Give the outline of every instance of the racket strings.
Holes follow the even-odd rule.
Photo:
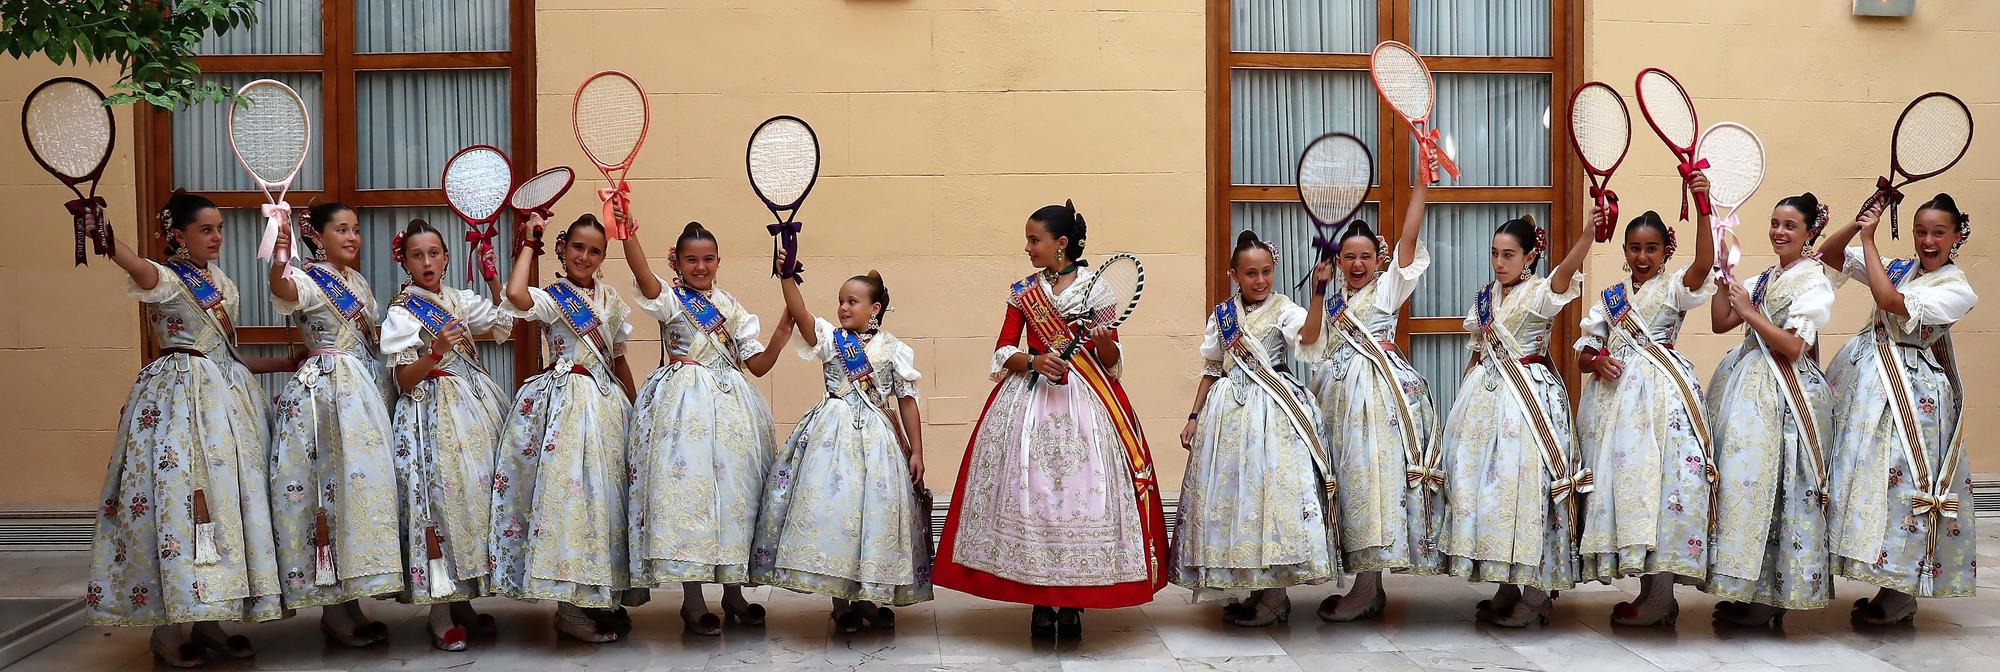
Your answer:
[[[1942,96],[1937,96],[1914,104],[1897,129],[1894,151],[1896,163],[1904,173],[1913,176],[1926,176],[1944,171],[1956,163],[1971,140],[1972,120],[1964,107]]]
[[[1648,119],[1663,138],[1678,148],[1692,148],[1695,142],[1697,122],[1693,106],[1682,88],[1664,74],[1649,71],[1639,82],[1638,93]]]
[[[1108,261],[1098,270],[1089,294],[1086,298],[1089,309],[1089,317],[1094,324],[1114,328],[1120,325],[1136,306],[1144,287],[1144,271],[1135,257],[1119,256]]]
[[[623,165],[635,153],[644,133],[647,122],[646,103],[642,92],[628,80],[614,76],[601,76],[588,83],[576,97],[574,122],[580,143],[593,159],[604,165]]]
[[[1710,183],[1709,194],[1712,201],[1721,206],[1733,208],[1745,203],[1761,184],[1765,171],[1765,156],[1760,141],[1746,129],[1736,126],[1722,125],[1711,128],[1702,140],[1698,154],[1700,158],[1708,161],[1710,165],[1705,171]]]
[[[1432,80],[1427,69],[1417,55],[1402,48],[1386,47],[1377,51],[1371,64],[1376,84],[1381,95],[1399,112],[1412,119],[1422,119],[1429,116],[1433,100]]]
[[[819,160],[817,143],[810,129],[800,121],[781,119],[763,125],[752,137],[748,151],[748,168],[753,187],[767,200],[781,208],[795,205],[805,194],[817,175]]]
[[[295,94],[274,84],[248,86],[240,94],[247,99],[247,105],[240,104],[233,109],[229,125],[234,148],[243,164],[258,179],[266,183],[280,183],[292,178],[304,161],[308,144],[308,125],[306,109]]]
[[[1630,140],[1630,119],[1617,94],[1607,87],[1598,85],[1586,88],[1577,95],[1571,111],[1571,123],[1579,153],[1592,170],[1602,173],[1610,171],[1622,158]]]
[[[28,102],[23,114],[24,126],[30,150],[53,170],[66,178],[80,181],[94,172],[110,152],[112,140],[112,121],[101,96],[83,84],[71,81],[62,81],[43,88]]]
[[[566,190],[573,180],[573,173],[566,169],[553,169],[529,179],[517,187],[509,202],[512,207],[522,210],[533,210],[546,206]]]
[[[461,154],[447,166],[443,179],[447,201],[463,215],[475,221],[488,219],[497,212],[506,201],[511,185],[511,169],[502,155],[492,150],[476,150]]]
[[[1321,222],[1330,225],[1345,219],[1361,205],[1370,189],[1373,178],[1372,158],[1365,147],[1358,140],[1336,136],[1329,141],[1316,143],[1308,148],[1300,163],[1298,181],[1301,197],[1311,214]]]

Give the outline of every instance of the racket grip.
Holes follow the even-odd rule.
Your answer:
[[[1711,216],[1713,212],[1712,204],[1708,196],[1705,192],[1697,192],[1692,194],[1692,199],[1697,213],[1702,216]]]

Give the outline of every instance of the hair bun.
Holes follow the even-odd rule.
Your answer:
[[[879,271],[872,269],[865,276],[878,283],[882,281],[882,277]]]

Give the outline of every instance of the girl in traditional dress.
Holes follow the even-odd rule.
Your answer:
[[[1277,252],[1248,229],[1240,234],[1231,255],[1230,272],[1239,294],[1216,307],[1207,321],[1201,349],[1204,365],[1191,416],[1179,438],[1192,455],[1183,482],[1179,522],[1171,551],[1171,581],[1192,590],[1197,601],[1218,593],[1252,590],[1249,601],[1223,608],[1224,619],[1241,626],[1259,627],[1289,620],[1287,586],[1322,583],[1341,576],[1337,512],[1332,511],[1332,461],[1319,439],[1320,411],[1316,398],[1288,371],[1288,354],[1309,361],[1319,356],[1324,291],[1332,276],[1331,263],[1319,263],[1309,309],[1272,290]]]
[[[1393,251],[1365,222],[1353,222],[1337,238],[1339,283],[1326,297],[1327,342],[1324,356],[1317,363],[1312,385],[1320,404],[1320,435],[1334,463],[1344,569],[1357,574],[1351,591],[1326,598],[1316,612],[1323,620],[1343,622],[1380,617],[1387,602],[1381,579],[1383,570],[1423,575],[1438,574],[1444,565],[1437,544],[1443,512],[1442,479],[1435,443],[1438,419],[1428,382],[1401,354],[1395,343],[1398,314],[1432,261],[1420,238],[1428,184],[1417,181]]]
[[[267,487],[267,398],[253,374],[295,370],[297,361],[241,355],[232,319],[241,298],[234,283],[215,265],[224,239],[222,215],[208,199],[176,191],[157,217],[169,256],[164,264],[145,259],[120,242],[110,258],[131,277],[127,293],[141,302],[161,355],[142,369],[122,411],[99,512],[85,607],[88,624],[154,627],[149,646],[157,660],[174,667],[199,667],[206,648],[236,659],[254,655],[247,637],[227,635],[217,621],[268,621],[284,616]],[[181,623],[193,623],[191,638]],[[92,235],[99,222],[86,221]]]
[[[801,419],[786,442],[765,490],[751,571],[758,583],[831,596],[833,620],[841,633],[857,632],[862,626],[893,627],[894,615],[888,606],[903,606],[931,600],[928,517],[918,507],[923,468],[923,438],[916,383],[922,376],[914,366],[915,350],[881,328],[890,295],[878,273],[849,278],[839,289],[836,325],[810,314],[793,276],[782,279],[787,311],[786,325],[800,325],[800,356],[822,364],[827,395]]]
[[[1722,359],[1705,399],[1717,469],[1716,534],[1711,547],[1706,591],[1725,599],[1716,606],[1715,619],[1743,625],[1760,625],[1781,619],[1787,609],[1815,609],[1827,605],[1833,590],[1827,539],[1827,465],[1822,442],[1830,440],[1830,393],[1815,356],[1816,335],[1827,321],[1836,295],[1823,269],[1804,253],[1826,226],[1827,210],[1812,193],[1782,199],[1773,211],[1768,234],[1780,264],[1744,282],[1723,278],[1726,298],[1711,303],[1712,328],[1719,334],[1747,324],[1745,342]]]
[[[1070,321],[1089,314],[1084,289],[1093,275],[1082,266],[1086,221],[1068,202],[1038,209],[1026,222],[1026,254],[1039,271],[1014,284],[990,371],[997,384],[974,431],[962,465],[941,541],[934,576],[937,585],[996,600],[1034,604],[1030,630],[1036,637],[1081,636],[1083,608],[1114,608],[1146,604],[1165,582],[1166,538],[1151,457],[1134,413],[1118,383],[1122,354],[1115,331],[1095,326],[1080,335]],[[1069,348],[1078,337],[1087,338],[1087,347]],[[1028,349],[1019,347],[1025,329]]]
[[[496,304],[502,294],[496,280],[488,280],[490,300],[473,291],[448,287],[443,283],[451,259],[442,234],[422,219],[415,219],[392,242],[392,250],[410,280],[390,302],[383,325],[383,347],[400,393],[393,420],[400,524],[406,586],[400,598],[407,603],[431,605],[428,624],[434,647],[450,651],[465,650],[468,629],[492,633],[492,617],[474,612],[469,600],[488,593],[492,490],[495,456],[510,399],[483,366],[472,341],[483,336],[498,340],[510,337],[513,319],[501,314]]]
[[[1975,594],[1975,540],[1968,458],[1963,446],[1963,394],[1949,328],[1973,309],[1978,299],[1963,269],[1953,261],[1971,232],[1969,220],[1949,195],[1941,193],[1917,209],[1912,227],[1915,258],[1883,261],[1875,239],[1879,210],[1831,235],[1822,248],[1822,261],[1868,286],[1877,308],[1870,325],[1841,350],[1828,369],[1831,386],[1840,392],[1833,403],[1831,546],[1837,571],[1843,576],[1881,587],[1874,599],[1855,602],[1854,620],[1877,625],[1909,621],[1915,616],[1917,597],[1967,597]],[[1863,237],[1860,247],[1844,247],[1857,232]]]
[[[652,271],[637,235],[623,240],[625,255],[640,293],[638,307],[661,322],[664,366],[649,376],[638,394],[627,444],[632,476],[628,531],[634,587],[682,586],[684,599],[680,614],[686,630],[700,635],[719,636],[723,619],[709,612],[701,585],[712,582],[725,585],[721,605],[729,621],[754,626],[764,622],[764,608],[745,599],[740,588],[750,577],[751,543],[766,474],[776,449],[770,411],[745,372],[760,378],[771,370],[789,333],[781,324],[768,348],[759,339],[759,319],[731,294],[714,286],[720,261],[718,240],[699,223],[689,223],[675,242],[672,267],[677,276],[671,286]]]
[[[626,427],[634,383],[623,354],[630,334],[629,308],[616,291],[595,278],[605,256],[606,230],[594,215],[584,214],[555,239],[563,274],[546,288],[531,287],[533,260],[538,255],[543,220],[532,216],[517,235],[519,243],[502,314],[541,323],[553,364],[521,385],[503,431],[493,488],[492,584],[495,593],[520,600],[559,600],[555,623],[558,634],[589,643],[618,640],[617,619],[604,612],[618,605],[631,582],[626,542],[627,500]]]
[[[1713,468],[1708,451],[1707,427],[1693,362],[1674,349],[1686,312],[1706,302],[1713,293],[1713,248],[1709,214],[1698,215],[1691,263],[1679,271],[1667,271],[1678,247],[1674,232],[1656,213],[1649,210],[1626,226],[1623,246],[1629,278],[1600,292],[1589,305],[1577,343],[1579,369],[1595,375],[1584,387],[1577,416],[1579,450],[1586,466],[1602,480],[1585,502],[1582,540],[1579,544],[1582,579],[1608,582],[1644,574],[1637,601],[1617,603],[1609,617],[1614,624],[1632,626],[1673,625],[1680,611],[1672,589],[1677,582],[1698,585],[1706,580]],[[1706,178],[1697,172],[1689,184],[1694,194],[1706,194]]]
[[[1491,264],[1496,278],[1477,293],[1464,324],[1474,353],[1440,439],[1451,518],[1443,545],[1448,573],[1468,579],[1500,584],[1494,597],[1477,605],[1477,618],[1512,628],[1545,621],[1553,606],[1551,592],[1570,587],[1576,580],[1576,495],[1589,490],[1592,477],[1573,450],[1565,385],[1548,360],[1549,338],[1555,316],[1580,294],[1583,264],[1593,241],[1591,234],[1604,213],[1592,211],[1592,225],[1582,227],[1566,255],[1546,279],[1533,275],[1535,261],[1547,247],[1546,233],[1530,216],[1508,221],[1491,238]]]
[[[376,327],[381,317],[372,288],[358,269],[362,239],[354,210],[336,202],[311,207],[301,229],[310,260],[301,268],[279,260],[287,255],[275,255],[269,270],[269,286],[275,310],[298,319],[309,355],[276,397],[269,489],[286,609],[321,606],[321,630],[328,641],[345,646],[364,646],[388,639],[387,625],[364,616],[360,598],[399,593],[404,587],[397,519],[397,484],[392,455],[388,402],[394,390],[376,346]],[[278,232],[277,248],[289,252],[291,237],[287,226]]]

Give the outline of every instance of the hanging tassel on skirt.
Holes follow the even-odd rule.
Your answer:
[[[204,490],[195,490],[192,496],[192,506],[195,526],[194,561],[195,565],[218,565],[219,557],[215,536],[214,524],[210,516]]]
[[[330,586],[339,583],[335,569],[326,512],[323,507],[316,512],[314,537],[315,553],[315,574],[314,583],[318,586]]]
[[[451,578],[448,564],[443,557],[440,537],[434,524],[425,528],[428,584],[428,592],[433,598],[453,595],[456,591],[455,581]]]

